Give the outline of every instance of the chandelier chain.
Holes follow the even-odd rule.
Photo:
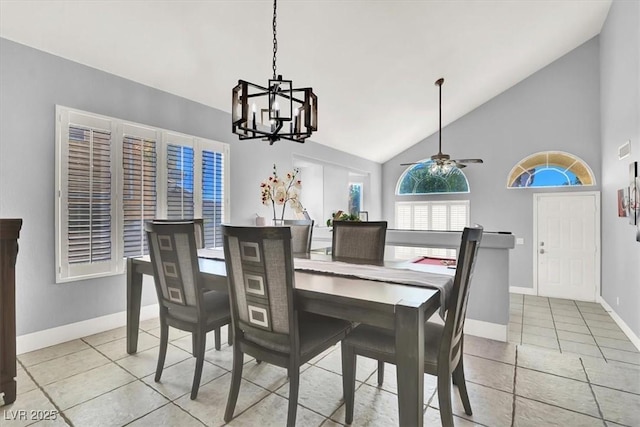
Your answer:
[[[277,45],[277,41],[276,22],[277,14],[276,10],[277,6],[277,0],[274,0],[273,15],[273,61],[272,65],[273,71],[273,78],[275,81],[276,77],[276,63]]]

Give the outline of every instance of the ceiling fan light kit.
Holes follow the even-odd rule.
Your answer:
[[[438,143],[438,153],[431,156],[430,158],[432,162],[430,169],[432,173],[446,174],[455,168],[465,168],[467,163],[483,163],[483,159],[451,159],[449,154],[442,153],[442,86],[444,82],[444,78],[441,78],[435,81],[435,85],[439,87],[439,130],[438,134],[439,138]],[[404,163],[400,166],[418,165],[422,162],[414,162],[412,163]]]
[[[238,135],[240,140],[253,139],[260,139],[268,141],[271,146],[275,141],[282,139],[303,143],[317,128],[317,97],[313,92],[313,88],[293,88],[292,80],[284,80],[281,75],[277,75],[276,66],[277,40],[276,24],[277,12],[277,0],[274,0],[273,13],[273,59],[272,63],[273,77],[269,79],[267,88],[241,79],[232,91],[232,132]]]

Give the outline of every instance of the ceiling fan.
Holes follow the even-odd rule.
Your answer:
[[[439,86],[439,142],[438,153],[430,157],[434,164],[440,167],[446,167],[450,168],[453,167],[462,168],[466,167],[468,163],[483,163],[483,159],[451,159],[450,155],[442,153],[442,145],[441,141],[442,131],[442,110],[441,106],[442,104],[441,100],[442,96],[442,87],[444,80],[442,77],[435,82],[435,85]],[[401,166],[407,166],[419,164],[422,162],[415,162],[411,163],[402,163]]]

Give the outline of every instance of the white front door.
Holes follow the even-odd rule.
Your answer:
[[[537,293],[541,296],[589,301],[595,301],[599,284],[600,261],[599,248],[599,193],[589,192],[534,194],[534,206],[535,212],[534,229],[535,249],[534,258],[537,275]]]

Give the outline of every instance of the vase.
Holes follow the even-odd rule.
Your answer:
[[[283,226],[284,224],[284,220],[282,219],[273,219],[272,222],[273,226]]]

